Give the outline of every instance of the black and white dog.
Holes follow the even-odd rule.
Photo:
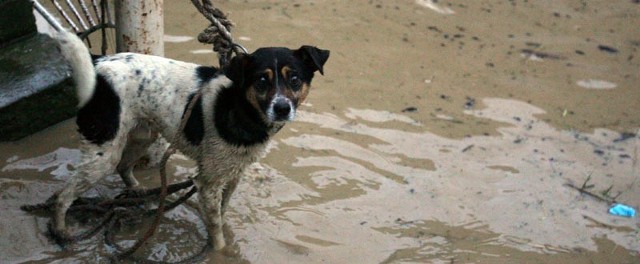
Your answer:
[[[61,32],[56,35],[62,54],[70,63],[77,88],[79,107],[76,122],[83,138],[81,162],[77,168],[77,173],[56,196],[53,232],[66,235],[65,215],[72,202],[104,176],[117,172],[129,188],[138,185],[131,172],[133,164],[146,153],[146,149],[161,135],[168,140],[177,138],[176,148],[197,162],[200,174],[193,180],[198,189],[200,210],[216,250],[225,246],[222,228],[225,209],[243,171],[261,155],[271,137],[283,127],[285,123],[294,119],[297,107],[303,102],[309,93],[311,81],[316,71],[323,73],[323,67],[329,56],[329,51],[310,46],[303,46],[295,51],[285,48],[262,48],[249,55],[239,55],[233,58],[228,67],[220,69],[153,56],[129,53],[123,53],[92,59],[88,50],[80,39],[70,32]],[[198,90],[202,90],[183,129],[179,128],[187,107]]]

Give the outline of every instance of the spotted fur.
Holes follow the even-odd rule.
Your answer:
[[[199,193],[200,209],[216,250],[225,246],[222,230],[224,211],[244,169],[261,155],[268,141],[285,123],[293,120],[297,108],[306,97],[315,71],[323,72],[322,68],[329,56],[330,52],[306,45],[295,51],[285,48],[262,48],[251,54],[235,56],[227,68],[220,69],[153,56],[129,53],[123,53],[91,59],[88,51],[81,41],[71,33],[63,33],[57,37],[64,55],[72,66],[80,103],[77,120],[78,130],[85,140],[81,147],[83,159],[77,168],[77,173],[57,195],[54,230],[62,233],[66,232],[65,215],[71,203],[104,176],[118,172],[127,186],[133,187],[138,184],[131,172],[133,165],[160,136],[169,139],[177,138],[176,147],[198,163],[199,174],[194,181]],[[198,90],[202,95],[195,104],[183,130],[178,130],[188,106]]]

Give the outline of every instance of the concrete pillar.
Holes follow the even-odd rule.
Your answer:
[[[116,46],[117,52],[133,52],[160,56],[164,56],[164,45],[163,38],[164,32],[163,13],[163,0],[115,0],[116,32]]]

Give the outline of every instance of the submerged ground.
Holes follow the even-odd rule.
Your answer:
[[[579,194],[565,183],[580,185],[590,176],[593,192],[608,195],[637,209],[640,205],[640,135],[640,52],[640,5],[635,1],[452,1],[405,0],[401,1],[214,1],[237,25],[232,33],[245,47],[317,45],[332,52],[324,75],[314,78],[313,89],[299,116],[276,137],[268,154],[248,171],[231,202],[227,232],[230,245],[225,251],[207,255],[210,263],[402,263],[637,263],[640,259],[640,219],[608,215],[608,204]],[[0,262],[103,261],[110,251],[98,237],[62,251],[44,236],[48,218],[19,211],[19,205],[43,202],[73,173],[79,154],[73,119],[23,140],[0,144]],[[209,47],[192,40],[208,23],[187,1],[165,1],[166,57],[204,64],[216,64]],[[151,246],[143,251],[157,260],[175,261],[199,249],[203,240],[202,226],[191,208],[181,207],[167,215]],[[176,155],[169,170],[179,179],[195,174],[191,163]],[[123,184],[112,176],[89,195],[109,195]],[[154,169],[136,174],[151,187],[157,184]]]

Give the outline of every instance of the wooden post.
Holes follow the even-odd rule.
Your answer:
[[[116,30],[116,46],[117,52],[131,52],[155,55],[160,56],[164,56],[164,46],[163,37],[164,33],[163,12],[163,0],[115,0]]]

